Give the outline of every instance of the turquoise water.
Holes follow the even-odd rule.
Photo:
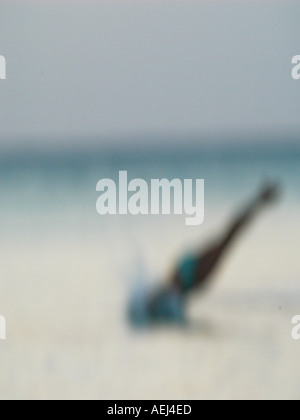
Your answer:
[[[48,154],[49,155],[13,155],[0,158],[0,179],[1,213],[19,217],[23,215],[30,217],[38,213],[44,214],[69,210],[84,212],[93,218],[95,212],[96,184],[100,178],[110,178],[117,179],[119,170],[127,170],[129,178],[143,178],[149,181],[152,178],[205,178],[206,202],[217,205],[221,202],[225,205],[232,200],[247,197],[264,180],[269,179],[280,183],[285,193],[285,199],[292,205],[299,205],[300,148],[295,146],[277,147],[258,152],[255,148],[242,149],[232,148],[175,151],[171,153],[164,152],[122,153],[109,152]]]

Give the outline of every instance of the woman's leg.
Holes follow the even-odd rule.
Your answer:
[[[218,266],[226,252],[240,233],[254,218],[264,206],[264,205],[273,201],[278,197],[278,190],[277,186],[265,186],[252,203],[248,206],[244,212],[238,216],[230,226],[225,235],[217,243],[195,257],[193,272],[193,284],[186,291],[184,275],[180,267],[176,270],[172,280],[172,286],[175,287],[183,293],[194,290],[208,281]],[[191,283],[191,279],[189,279],[189,283]]]

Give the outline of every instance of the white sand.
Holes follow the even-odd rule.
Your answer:
[[[156,266],[153,271],[163,275],[185,243],[194,243],[201,233],[211,230],[210,221],[199,231],[185,229],[179,221],[171,226],[158,220],[147,223],[137,220],[131,238],[124,221],[111,220],[101,234],[92,228],[84,232],[75,229],[52,227],[50,222],[46,231],[34,235],[29,227],[24,227],[1,239],[0,246],[2,258],[0,312],[7,320],[7,341],[0,342],[0,399],[55,398],[108,398],[112,399],[145,398],[149,399],[258,398],[300,398],[300,380],[299,365],[300,343],[291,339],[291,317],[300,312],[300,289],[298,269],[297,235],[291,235],[292,225],[299,233],[299,227],[286,220],[275,231],[272,216],[261,221],[244,238],[220,273],[218,281],[207,296],[194,298],[189,307],[190,326],[186,330],[163,328],[138,334],[131,331],[124,321],[123,311],[128,289],[128,274],[134,250],[134,237],[138,237],[149,266]]]

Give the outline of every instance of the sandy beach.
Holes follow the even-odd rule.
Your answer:
[[[299,398],[300,375],[297,368],[300,342],[291,339],[291,319],[299,310],[300,286],[298,281],[297,246],[296,235],[289,236],[292,229],[299,231],[299,224],[293,224],[295,207],[291,210],[283,205],[262,218],[246,235],[218,275],[212,288],[203,296],[196,295],[189,304],[189,324],[186,329],[164,327],[138,332],[131,330],[125,321],[124,312],[130,288],[130,273],[133,269],[132,262],[138,240],[153,280],[166,275],[186,245],[203,241],[213,231],[223,224],[222,220],[212,223],[219,211],[211,212],[205,225],[197,231],[186,228],[180,219],[134,219],[135,232],[126,218],[108,218],[100,235],[93,224],[85,230],[90,216],[77,210],[71,219],[68,212],[41,214],[41,220],[23,217],[21,226],[20,220],[7,217],[6,228],[15,224],[15,229],[1,238],[1,288],[0,307],[7,320],[7,340],[0,343],[1,360],[0,399],[57,399],[99,399],[160,399]],[[40,223],[41,230],[32,230],[32,223]],[[282,222],[274,232],[273,226],[279,218]],[[283,219],[288,209],[290,217]],[[129,236],[131,231],[131,242],[126,245]]]

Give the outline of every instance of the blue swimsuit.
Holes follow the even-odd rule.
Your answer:
[[[179,274],[182,284],[182,289],[184,293],[180,293],[175,290],[161,288],[152,293],[145,289],[136,290],[129,303],[128,312],[128,317],[131,324],[137,327],[151,326],[151,325],[159,323],[177,323],[181,324],[185,322],[185,293],[194,287],[196,275],[196,268],[199,260],[193,256],[187,256],[179,266]]]

